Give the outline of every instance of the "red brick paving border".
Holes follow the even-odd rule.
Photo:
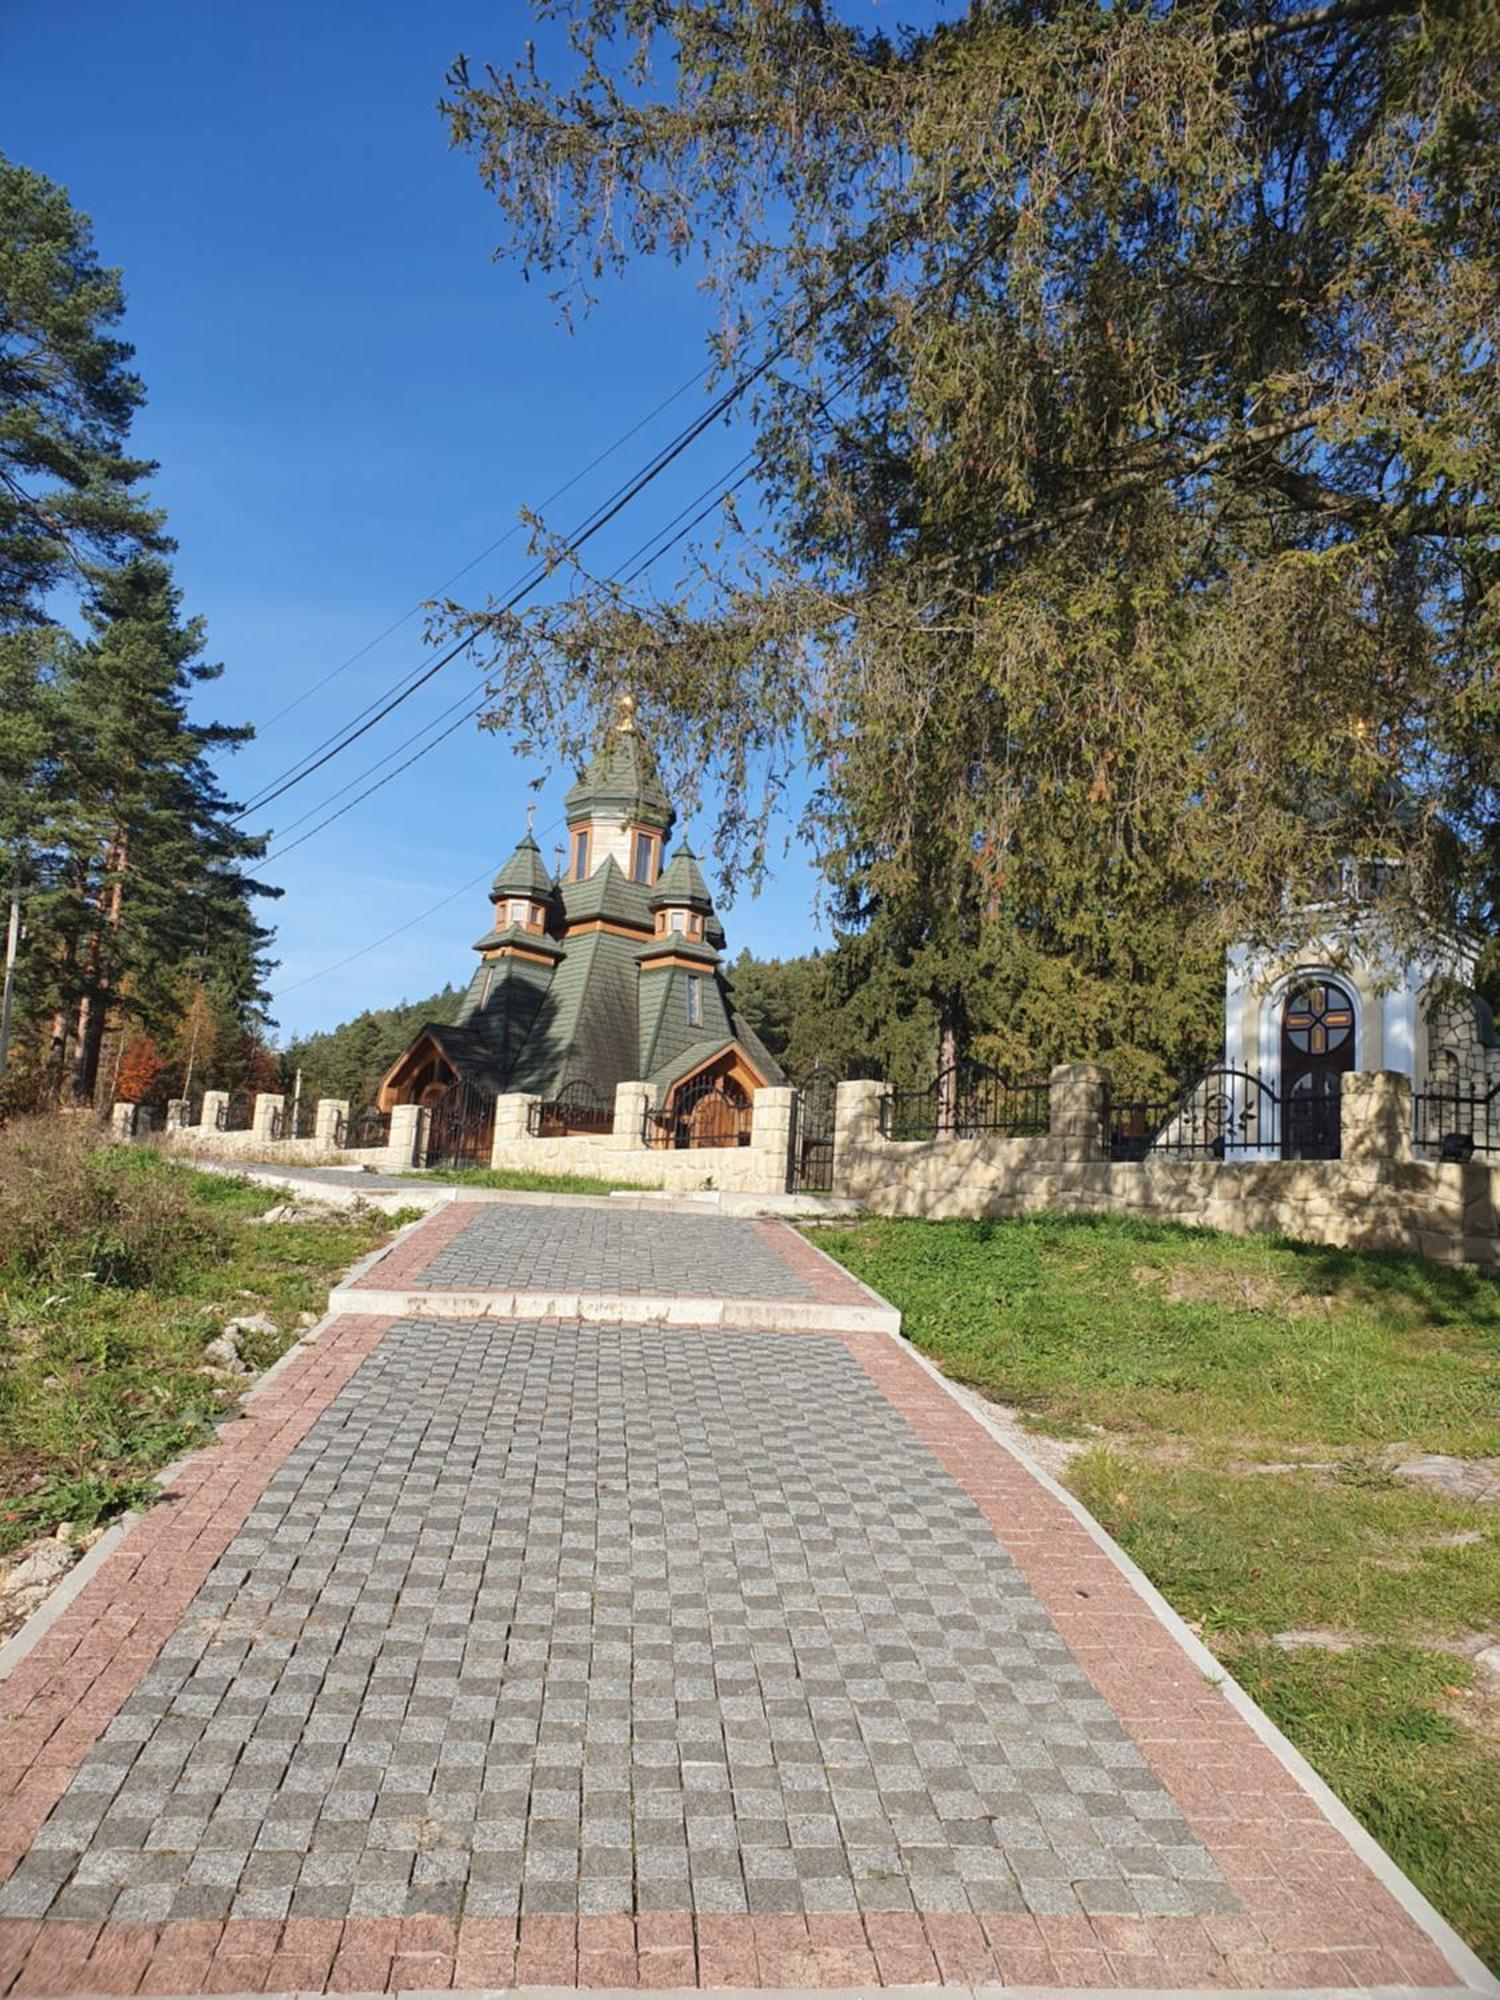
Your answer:
[[[762,1219],[752,1225],[776,1253],[814,1292],[820,1301],[834,1304],[881,1305],[885,1303],[785,1222]]]
[[[521,1985],[833,1987],[929,1983],[1111,1988],[1456,1986],[1452,1968],[1226,1700],[1212,1689],[1082,1524],[893,1340],[844,1334],[844,1343],[896,1409],[981,1507],[1100,1692],[1111,1704],[1243,1901],[1240,1915],[1159,1919],[866,1915],[445,1918],[129,1923],[0,1921],[0,1995],[356,1991]],[[171,1483],[172,1501],[146,1516],[5,1685],[0,1740],[0,1874],[9,1872],[98,1735],[139,1680],[274,1472],[380,1339],[390,1321],[348,1316],[340,1320]],[[408,1239],[428,1259],[431,1222]]]
[[[412,1285],[441,1252],[483,1212],[483,1204],[451,1201],[431,1212],[385,1252],[354,1282],[350,1289],[393,1290]]]

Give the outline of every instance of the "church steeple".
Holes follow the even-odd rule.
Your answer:
[[[569,835],[567,878],[571,881],[583,880],[611,858],[628,880],[649,886],[657,880],[662,846],[675,818],[653,759],[636,725],[633,696],[620,695],[616,715],[602,749],[566,794],[565,806]]]
[[[683,841],[656,884],[649,900],[658,936],[670,936],[702,942],[706,924],[713,928],[714,907],[711,896],[692,849]]]

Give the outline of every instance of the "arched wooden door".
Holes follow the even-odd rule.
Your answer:
[[[1298,987],[1288,998],[1282,1014],[1281,1059],[1282,1156],[1291,1159],[1326,1159],[1339,1157],[1339,1092],[1341,1076],[1356,1067],[1356,1018],[1352,997],[1334,981],[1313,979]]]

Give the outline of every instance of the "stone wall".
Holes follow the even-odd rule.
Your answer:
[[[1046,1138],[889,1141],[878,1130],[882,1083],[844,1083],[838,1089],[834,1192],[877,1214],[935,1219],[992,1217],[1048,1211],[1070,1214],[1121,1214],[1242,1234],[1269,1232],[1345,1248],[1413,1251],[1441,1261],[1500,1266],[1500,1168],[1481,1164],[1439,1165],[1411,1159],[1410,1080],[1393,1072],[1346,1076],[1342,1100],[1343,1157],[1337,1161],[1219,1160],[1157,1156],[1138,1163],[1110,1163],[1103,1148],[1105,1071],[1074,1065],[1053,1071],[1051,1131]]]
[[[890,1141],[879,1131],[880,1082],[845,1083],[838,1086],[833,1193],[878,1214],[945,1218],[999,1216],[1048,1210],[1076,1214],[1118,1213],[1245,1234],[1268,1232],[1348,1248],[1409,1250],[1446,1262],[1466,1261],[1500,1269],[1500,1168],[1478,1159],[1464,1166],[1412,1159],[1410,1081],[1398,1072],[1356,1073],[1342,1080],[1342,1158],[1336,1161],[1217,1160],[1159,1154],[1133,1163],[1110,1163],[1104,1141],[1107,1072],[1091,1065],[1064,1065],[1051,1073],[1049,1134],[1041,1138]],[[491,1162],[498,1169],[581,1177],[687,1193],[710,1190],[777,1196],[789,1187],[795,1125],[795,1092],[763,1088],[753,1099],[751,1141],[743,1146],[661,1151],[641,1143],[649,1087],[633,1082],[618,1085],[612,1132],[537,1139],[527,1132],[531,1096],[498,1097]],[[301,1140],[271,1138],[277,1096],[261,1094],[248,1131],[218,1132],[213,1121],[221,1093],[207,1093],[198,1126],[169,1123],[162,1142],[174,1148],[227,1160],[366,1166],[385,1172],[410,1171],[420,1156],[423,1113],[415,1106],[396,1107],[386,1147],[339,1152],[332,1143],[341,1102],[320,1101],[315,1136]],[[114,1123],[123,1136],[131,1131],[132,1107],[118,1106]]]
[[[650,1091],[646,1084],[628,1081],[617,1086],[612,1132],[542,1138],[529,1135],[528,1119],[535,1097],[518,1093],[497,1098],[491,1165],[497,1169],[602,1178],[620,1183],[685,1192],[709,1190],[771,1195],[784,1193],[788,1185],[796,1092],[788,1088],[763,1088],[753,1096],[750,1141],[744,1146],[665,1149],[645,1146],[641,1137]]]
[[[612,1132],[540,1139],[527,1132],[532,1096],[514,1094],[497,1097],[491,1164],[496,1169],[604,1179],[626,1184],[684,1192],[714,1190],[768,1195],[785,1193],[789,1180],[796,1093],[788,1088],[763,1088],[754,1097],[748,1145],[665,1150],[646,1146],[641,1137],[650,1090],[644,1083],[628,1082],[617,1086]],[[319,1100],[314,1136],[302,1139],[272,1137],[278,1108],[285,1115],[285,1100],[272,1092],[258,1095],[248,1129],[219,1132],[215,1115],[228,1093],[208,1092],[197,1124],[182,1125],[172,1107],[160,1142],[174,1150],[243,1163],[366,1166],[386,1173],[410,1171],[420,1159],[422,1110],[410,1105],[393,1109],[387,1146],[341,1151],[334,1142],[337,1119],[350,1109],[342,1100]],[[124,1137],[134,1132],[134,1106],[115,1107],[114,1128]]]
[[[169,1149],[220,1160],[283,1165],[341,1165],[365,1167],[385,1173],[410,1171],[418,1157],[421,1111],[417,1106],[398,1106],[393,1112],[385,1146],[350,1149],[336,1146],[338,1120],[347,1120],[351,1109],[347,1100],[319,1099],[313,1135],[305,1138],[274,1138],[275,1115],[290,1116],[289,1101],[274,1092],[257,1094],[249,1128],[218,1131],[217,1114],[229,1093],[206,1091],[197,1123],[182,1123],[180,1101],[169,1104],[166,1126],[156,1139]],[[127,1135],[133,1130],[133,1106],[115,1105],[115,1128]]]
[[[1422,1088],[1429,1092],[1476,1092],[1481,1095],[1500,1085],[1500,1047],[1486,1046],[1472,995],[1462,993],[1433,997],[1427,1012],[1428,1068]]]

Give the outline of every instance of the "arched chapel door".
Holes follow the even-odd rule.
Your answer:
[[[1282,1014],[1281,1055],[1282,1157],[1312,1159],[1337,1157],[1339,1149],[1338,1093],[1340,1076],[1356,1067],[1355,1011],[1350,995],[1333,981],[1317,979],[1298,987],[1288,998]]]

